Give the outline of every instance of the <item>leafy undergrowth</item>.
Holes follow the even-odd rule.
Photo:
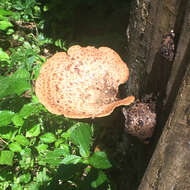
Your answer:
[[[43,30],[44,22],[41,16],[43,11],[48,11],[48,7],[44,6],[35,0],[28,0],[24,1],[20,0],[2,0],[0,3],[0,101],[0,189],[4,190],[8,189],[19,190],[28,189],[32,190],[45,189],[64,189],[68,190],[73,189],[111,189],[111,184],[104,170],[111,167],[111,164],[107,157],[106,153],[102,151],[92,151],[94,132],[94,125],[86,123],[74,121],[64,117],[51,114],[40,104],[34,92],[34,85],[41,66],[45,61],[47,56],[52,55],[48,48],[52,46],[54,50],[66,50],[65,42],[61,39],[55,40],[45,37]]]

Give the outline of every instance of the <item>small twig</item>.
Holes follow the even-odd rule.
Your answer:
[[[9,144],[0,137],[0,141],[1,141],[7,145]]]

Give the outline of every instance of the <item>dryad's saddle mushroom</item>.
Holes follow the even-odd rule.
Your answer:
[[[37,96],[42,104],[52,113],[65,116],[71,118],[87,118],[102,117],[108,115],[113,112],[114,108],[123,105],[128,105],[134,101],[134,97],[132,96],[122,99],[118,99],[117,95],[118,93],[118,86],[128,80],[129,72],[127,65],[123,62],[118,54],[110,48],[106,47],[95,48],[90,46],[86,47],[83,47],[76,45],[69,48],[67,53],[61,52],[54,54],[42,67],[39,76],[36,82],[35,91]]]

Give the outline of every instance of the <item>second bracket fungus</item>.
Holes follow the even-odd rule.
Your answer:
[[[35,91],[37,96],[42,104],[52,113],[71,118],[93,118],[106,116],[113,112],[114,108],[123,105],[130,105],[134,100],[133,95],[123,99],[118,99],[118,88],[120,84],[124,83],[128,80],[129,72],[127,65],[123,62],[117,53],[108,47],[104,47],[96,48],[91,46],[83,47],[76,45],[68,49],[67,53],[63,52],[57,53],[47,60],[47,61],[42,67],[38,78],[36,82]]]

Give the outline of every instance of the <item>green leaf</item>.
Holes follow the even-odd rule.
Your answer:
[[[74,155],[69,155],[65,157],[62,161],[63,164],[76,164],[82,161],[82,158],[80,156]]]
[[[28,71],[24,69],[18,69],[13,75],[5,77],[1,77],[0,80],[0,90],[1,88],[0,94],[0,98],[1,98],[5,97],[9,95],[13,95],[15,94],[20,95],[25,91],[31,89],[31,85],[29,81],[30,79],[30,75]]]
[[[26,137],[35,137],[39,135],[40,133],[40,125],[36,125],[34,126],[29,130],[26,132]]]
[[[10,27],[14,26],[12,24],[12,23],[7,20],[4,20],[0,21],[0,30],[3,30],[4,31]]]
[[[17,129],[16,128],[4,126],[5,127],[0,127],[0,136],[1,138],[9,140],[17,133]]]
[[[7,165],[12,166],[13,162],[14,153],[12,151],[4,150],[0,152],[0,164],[5,165]]]
[[[40,140],[45,143],[53,143],[56,139],[55,135],[52,133],[48,132],[44,134],[45,135],[40,136]]]
[[[107,180],[107,177],[104,172],[100,170],[98,174],[98,176],[96,180],[91,183],[91,185],[93,188],[97,188],[98,187],[102,184]]]
[[[48,149],[48,145],[46,144],[40,144],[35,148],[39,151],[37,152],[43,152],[47,150]]]
[[[21,145],[16,142],[14,142],[8,145],[9,149],[13,152],[21,152],[22,150],[21,146],[19,146]]]
[[[30,182],[31,178],[31,174],[29,173],[25,173],[27,174],[24,174],[18,177],[20,183],[25,183],[25,184],[29,182]]]
[[[13,124],[18,127],[22,126],[24,124],[24,120],[17,114],[16,113],[12,119]]]
[[[65,153],[63,149],[56,149],[53,151],[48,151],[48,152],[43,160],[45,162],[53,166],[57,166],[61,164]]]
[[[0,48],[0,61],[5,61],[9,62],[10,60],[10,58],[8,54],[1,49],[3,48]]]
[[[6,10],[2,8],[0,8],[0,15],[7,16],[9,15],[10,16],[15,14],[11,11],[7,10]]]
[[[22,107],[22,108],[19,113],[20,117],[25,118],[26,118],[34,114],[36,114],[40,112],[41,110],[40,104],[30,103],[26,104]]]
[[[99,152],[95,152],[91,157],[89,160],[89,165],[90,163],[93,167],[101,169],[106,169],[111,167],[112,166],[107,157],[106,153],[101,151],[97,151]]]
[[[4,110],[5,111],[0,111],[0,127],[5,126],[6,126],[11,123],[12,119],[15,114],[15,113],[10,111]]]
[[[71,132],[71,136],[70,137],[73,143],[77,145],[79,145],[79,149],[81,156],[86,157],[88,157],[90,154],[90,149],[92,134],[92,128],[89,124],[80,122],[78,123],[76,123],[75,126],[78,126]]]
[[[17,135],[15,138],[16,142],[20,144],[20,145],[27,146],[31,143],[29,141],[25,136],[21,135]]]

